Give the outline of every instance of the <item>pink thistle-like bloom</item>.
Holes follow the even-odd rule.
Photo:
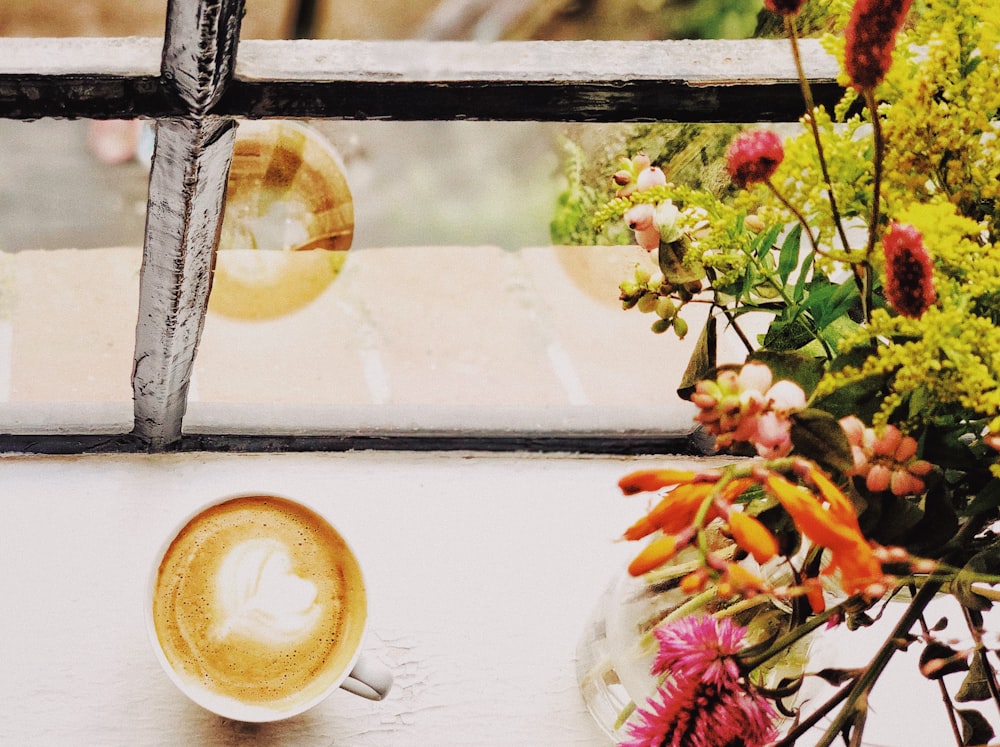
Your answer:
[[[806,1],[804,0],[764,0],[764,4],[765,8],[773,13],[784,16],[789,16],[797,14]]]
[[[920,232],[912,226],[893,222],[882,242],[886,263],[885,293],[888,301],[897,312],[906,317],[919,318],[936,300],[932,274],[933,270],[931,258],[924,246]]]
[[[727,170],[734,184],[741,188],[753,183],[767,181],[774,173],[784,158],[783,144],[781,138],[777,133],[769,130],[752,130],[740,134],[731,142],[726,154]]]
[[[654,633],[661,648],[652,668],[652,673],[669,675],[654,697],[647,702],[645,709],[638,709],[629,726],[630,737],[622,743],[623,747],[726,747],[737,744],[747,747],[762,747],[775,738],[774,723],[776,714],[768,701],[744,681],[733,657],[740,651],[746,630],[728,619],[689,616],[659,627]]]
[[[849,22],[845,32],[845,68],[855,88],[859,91],[872,88],[882,81],[890,66],[896,38],[909,10],[912,0],[858,0],[854,4]]]
[[[739,679],[739,671],[733,658],[741,649],[746,630],[733,622],[731,618],[717,619],[713,617],[691,615],[658,627],[653,632],[660,647],[651,669],[652,674],[671,674],[676,680],[695,679],[705,679],[719,685],[729,684]]]

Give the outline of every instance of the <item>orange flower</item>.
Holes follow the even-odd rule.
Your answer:
[[[825,611],[826,605],[822,586],[817,579],[811,578],[805,580],[804,584],[806,591],[806,597],[813,613],[818,614]]]
[[[794,484],[777,474],[768,473],[764,484],[779,501],[792,518],[796,528],[813,542],[829,549],[831,554],[831,563],[826,572],[841,571],[841,585],[847,593],[858,593],[884,578],[883,571],[868,542],[861,533],[856,516],[848,499],[821,472],[810,469],[810,474],[826,502],[826,506],[808,489]]]
[[[666,494],[656,506],[625,532],[625,538],[631,540],[639,539],[661,528],[666,533],[675,534],[690,526],[693,522],[702,504],[714,489],[713,483],[691,483],[678,487]]]
[[[776,556],[778,549],[777,541],[771,533],[759,520],[740,511],[732,511],[729,516],[728,521],[733,538],[739,546],[751,553],[757,562],[762,564]]]
[[[650,542],[633,560],[628,567],[628,572],[633,576],[640,576],[656,568],[670,560],[676,555],[678,548],[677,539],[671,535],[664,535]]]
[[[769,585],[761,578],[738,563],[727,563],[723,577],[718,586],[718,591],[721,596],[726,597],[736,594],[749,598],[758,593],[765,593],[770,591]]]
[[[699,473],[689,470],[683,470],[661,469],[662,470],[642,470],[628,474],[619,481],[619,486],[624,494],[631,495],[641,492],[649,492],[685,483],[693,482]]]

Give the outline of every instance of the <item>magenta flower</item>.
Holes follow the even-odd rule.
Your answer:
[[[725,685],[739,679],[739,671],[733,658],[741,649],[746,630],[736,624],[729,618],[716,619],[710,616],[702,617],[691,615],[659,627],[653,632],[659,644],[659,650],[651,668],[652,674],[670,674],[676,679],[706,679],[716,684]]]
[[[773,174],[783,159],[784,154],[782,141],[779,135],[769,130],[752,130],[740,134],[731,142],[726,155],[728,173],[736,186],[743,188],[752,183],[767,181]]]
[[[931,259],[923,244],[920,232],[912,226],[893,223],[882,241],[886,264],[885,292],[888,301],[897,312],[906,317],[918,318],[936,301],[936,294],[933,283]]]
[[[861,90],[873,87],[882,81],[889,68],[897,34],[901,27],[909,10],[912,0],[857,0],[852,9],[852,13],[846,31],[845,68],[855,88]]]
[[[638,709],[629,727],[630,736],[621,747],[727,747],[736,743],[747,747],[761,747],[774,739],[775,731],[773,724],[776,715],[769,702],[742,679],[734,657],[741,648],[746,631],[728,618],[698,617],[691,616],[663,625],[654,632],[661,648],[652,668],[652,673],[669,675],[657,694],[647,702],[645,709]]]

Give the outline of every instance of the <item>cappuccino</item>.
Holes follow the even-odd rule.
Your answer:
[[[360,569],[346,542],[322,517],[294,502],[274,496],[240,496],[205,509],[187,523],[168,546],[153,578],[151,623],[164,660],[175,681],[193,700],[217,713],[248,721],[271,720],[300,712],[323,698],[348,675],[357,657],[366,622],[366,596]]]

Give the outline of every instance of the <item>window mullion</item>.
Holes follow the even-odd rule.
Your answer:
[[[205,317],[236,130],[235,120],[205,115],[223,91],[234,70],[243,0],[170,0],[162,64],[162,80],[190,111],[188,116],[159,121],[151,170],[142,266],[133,378],[135,435],[157,449],[179,440],[194,360]]]

